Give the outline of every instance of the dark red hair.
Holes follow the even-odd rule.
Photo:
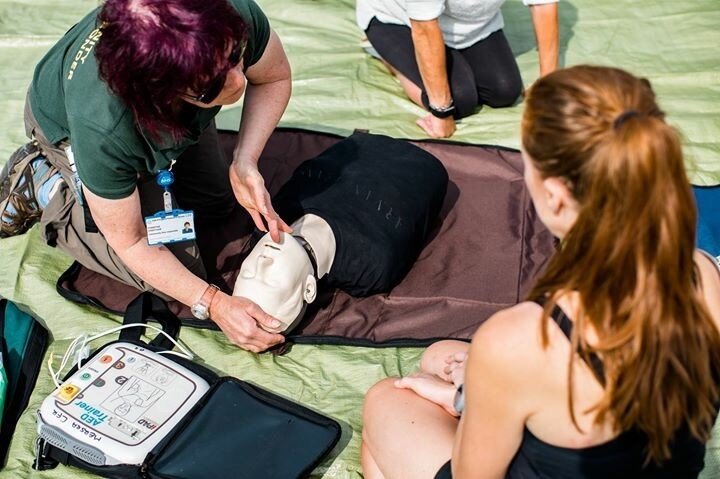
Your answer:
[[[246,24],[234,8],[225,0],[107,0],[98,16],[102,26],[102,36],[96,48],[100,76],[114,93],[130,108],[139,127],[156,139],[167,133],[176,141],[188,130],[183,121],[181,94],[189,90],[195,92],[202,91],[211,80],[233,68],[228,61],[228,47],[237,41],[244,42],[247,35]]]

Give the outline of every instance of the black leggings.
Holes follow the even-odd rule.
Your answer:
[[[461,49],[446,48],[446,58],[448,77],[452,95],[456,109],[455,118],[462,118],[471,115],[477,107],[485,104],[494,108],[512,106],[521,95],[523,87],[519,69],[503,31],[499,30],[467,48]],[[367,38],[382,58],[421,89],[424,106],[428,106],[427,97],[417,63],[410,28],[403,25],[385,24],[373,18],[366,31]]]

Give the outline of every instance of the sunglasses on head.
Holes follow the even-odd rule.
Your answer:
[[[193,100],[202,103],[208,104],[217,98],[224,86],[227,75],[227,71],[225,71],[209,82],[208,86],[197,95],[184,95]],[[245,46],[245,42],[235,42],[231,51],[228,57],[228,64],[233,67],[240,63]]]

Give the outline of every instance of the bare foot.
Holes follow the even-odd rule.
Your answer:
[[[455,132],[456,126],[454,118],[452,117],[441,119],[430,114],[417,120],[416,122],[431,138],[448,138]]]

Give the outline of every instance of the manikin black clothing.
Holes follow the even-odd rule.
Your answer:
[[[361,296],[390,291],[407,273],[416,259],[426,240],[429,231],[436,221],[447,190],[448,175],[441,163],[431,154],[407,142],[380,135],[356,134],[341,141],[318,156],[301,164],[273,200],[277,213],[289,224],[306,214],[314,214],[327,221],[336,237],[336,254],[327,278],[329,286],[339,288],[354,296]]]

